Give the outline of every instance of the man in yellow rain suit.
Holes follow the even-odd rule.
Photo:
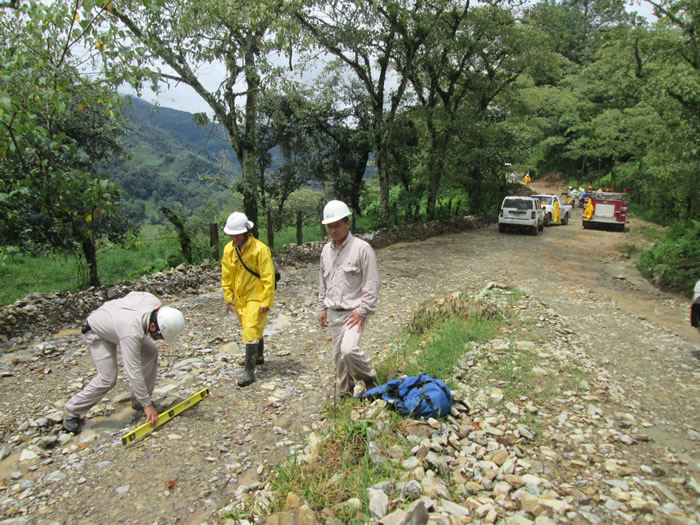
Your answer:
[[[275,281],[275,273],[270,251],[267,246],[252,235],[251,230],[254,225],[243,213],[235,212],[228,217],[224,230],[232,240],[225,246],[222,261],[222,285],[227,311],[237,314],[242,326],[242,341],[245,346],[244,372],[237,384],[242,387],[248,386],[255,381],[255,365],[264,363],[264,345],[263,334],[269,310],[274,305]]]
[[[523,179],[524,184],[528,187],[531,181],[531,178],[528,172]]]

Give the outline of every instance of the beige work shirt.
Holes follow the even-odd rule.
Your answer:
[[[160,300],[150,293],[144,292],[131,292],[124,297],[106,302],[88,316],[87,321],[93,333],[99,338],[119,346],[123,360],[125,372],[134,395],[142,406],[147,406],[151,404],[151,399],[146,384],[141,363],[141,352],[144,339],[150,336],[148,329],[152,312],[161,306]]]
[[[366,241],[355,237],[350,232],[340,248],[336,248],[332,240],[322,248],[320,263],[320,280],[318,300],[318,314],[325,313],[327,309],[338,310],[357,310],[359,314],[365,318],[375,312],[380,284],[376,256],[371,246]]]

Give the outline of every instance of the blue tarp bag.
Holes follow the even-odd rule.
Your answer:
[[[415,418],[437,418],[446,416],[450,411],[454,401],[449,387],[442,381],[425,374],[393,380],[369,390],[362,395],[362,399],[382,399],[387,402],[389,406],[397,410],[403,415]]]

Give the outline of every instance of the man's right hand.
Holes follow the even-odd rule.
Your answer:
[[[327,315],[326,313],[322,313],[317,316],[318,319],[321,327],[324,328],[328,327]]]
[[[144,413],[146,417],[146,423],[149,423],[151,427],[155,427],[158,421],[158,414],[156,408],[152,405],[144,407]]]
[[[227,313],[237,313],[234,303],[227,303],[226,306]]]

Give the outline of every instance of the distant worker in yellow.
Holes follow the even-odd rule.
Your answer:
[[[574,205],[574,197],[575,191],[572,186],[569,186],[569,188],[567,194],[567,198],[566,202],[567,204],[572,206],[573,209]]]
[[[264,343],[263,334],[268,312],[274,303],[275,285],[275,273],[270,250],[264,243],[255,238],[251,232],[254,225],[242,212],[235,212],[228,217],[224,230],[232,240],[225,246],[222,261],[222,286],[227,312],[237,314],[242,327],[242,342],[245,346],[244,372],[237,384],[242,387],[248,386],[255,381],[254,373],[256,364],[264,364]]]
[[[526,172],[528,173],[524,176],[523,181],[526,186],[530,186],[529,185],[531,181],[531,178],[529,174],[529,172]]]

